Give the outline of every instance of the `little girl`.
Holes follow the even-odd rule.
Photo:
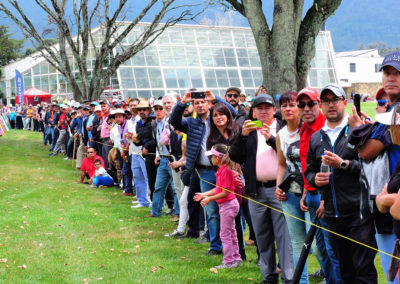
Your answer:
[[[211,201],[215,200],[219,205],[220,221],[220,238],[223,245],[224,251],[223,264],[214,267],[218,269],[227,268],[234,268],[239,266],[242,260],[239,253],[238,241],[235,226],[235,217],[237,216],[239,209],[239,204],[233,192],[235,191],[235,181],[234,174],[232,170],[235,164],[229,159],[228,152],[228,146],[221,144],[216,144],[210,149],[212,150],[206,152],[206,156],[211,156],[211,161],[213,165],[219,168],[216,174],[216,187],[208,192],[198,193],[194,196],[194,201],[201,201],[201,205],[205,206]],[[231,192],[227,191],[223,189],[229,189]]]
[[[98,159],[94,161],[94,166],[96,170],[95,169],[95,174],[93,177],[92,185],[96,186],[97,187],[105,187],[112,186],[113,184],[113,180],[112,178],[107,172],[102,165],[101,160]]]

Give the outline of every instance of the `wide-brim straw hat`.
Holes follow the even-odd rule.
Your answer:
[[[135,109],[146,108],[151,108],[148,101],[141,99],[138,105],[134,107]]]

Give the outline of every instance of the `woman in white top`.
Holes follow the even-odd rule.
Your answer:
[[[283,119],[286,121],[287,125],[279,130],[276,140],[276,145],[278,157],[278,161],[277,184],[275,194],[276,198],[282,202],[282,207],[284,212],[288,213],[304,220],[310,220],[309,212],[303,212],[300,208],[300,200],[302,196],[304,183],[303,184],[302,170],[299,151],[300,143],[299,131],[301,126],[301,122],[299,112],[296,101],[296,92],[290,91],[281,95],[279,102]],[[289,217],[286,219],[292,244],[295,267],[300,255],[307,232],[306,224],[293,218]],[[307,263],[306,263],[299,283],[303,284],[308,283]]]

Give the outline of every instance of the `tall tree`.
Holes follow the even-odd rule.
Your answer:
[[[6,65],[20,56],[20,52],[22,48],[24,41],[24,39],[20,40],[18,40],[11,38],[12,34],[10,33],[9,32],[7,27],[2,25],[0,25],[0,66],[2,66]],[[0,76],[1,74],[1,68],[0,70]]]
[[[75,100],[81,101],[85,99],[97,99],[109,83],[110,78],[121,64],[149,45],[167,28],[181,21],[192,20],[201,12],[193,15],[187,6],[180,6],[172,5],[176,0],[147,0],[144,8],[131,19],[127,19],[130,13],[127,6],[128,0],[113,1],[110,7],[110,0],[100,0],[92,1],[88,6],[88,0],[34,0],[32,5],[37,5],[47,14],[49,26],[41,32],[34,19],[30,19],[25,12],[22,4],[23,0],[5,0],[0,3],[0,11],[15,22],[27,37],[31,39],[40,49],[41,55],[65,77],[72,90]],[[134,43],[113,54],[113,51],[146,15],[150,14],[154,16],[152,21],[137,38]],[[93,49],[96,58],[90,75],[88,71],[87,62],[90,45],[97,47]],[[51,45],[45,36],[50,35],[58,40],[58,45]],[[101,36],[95,36],[92,32],[92,27],[96,21],[99,26],[98,32]],[[72,61],[68,59],[71,53],[73,57],[75,66],[78,70],[77,77],[73,72]],[[176,16],[168,16],[173,13]],[[68,3],[68,12],[66,8]]]
[[[315,40],[321,28],[327,20],[341,4],[342,0],[314,0],[313,4],[308,10],[304,17],[302,17],[303,13],[304,0],[274,0],[273,21],[271,27],[267,20],[263,10],[263,0],[224,0],[220,2],[234,9],[247,18],[254,36],[261,63],[264,83],[267,87],[270,93],[281,93],[288,90],[299,90],[305,86],[310,62],[315,54]]]

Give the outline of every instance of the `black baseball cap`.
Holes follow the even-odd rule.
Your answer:
[[[267,94],[260,94],[262,95],[258,95],[254,100],[252,107],[255,107],[260,104],[265,103],[269,104],[275,107],[275,103],[273,97]]]

